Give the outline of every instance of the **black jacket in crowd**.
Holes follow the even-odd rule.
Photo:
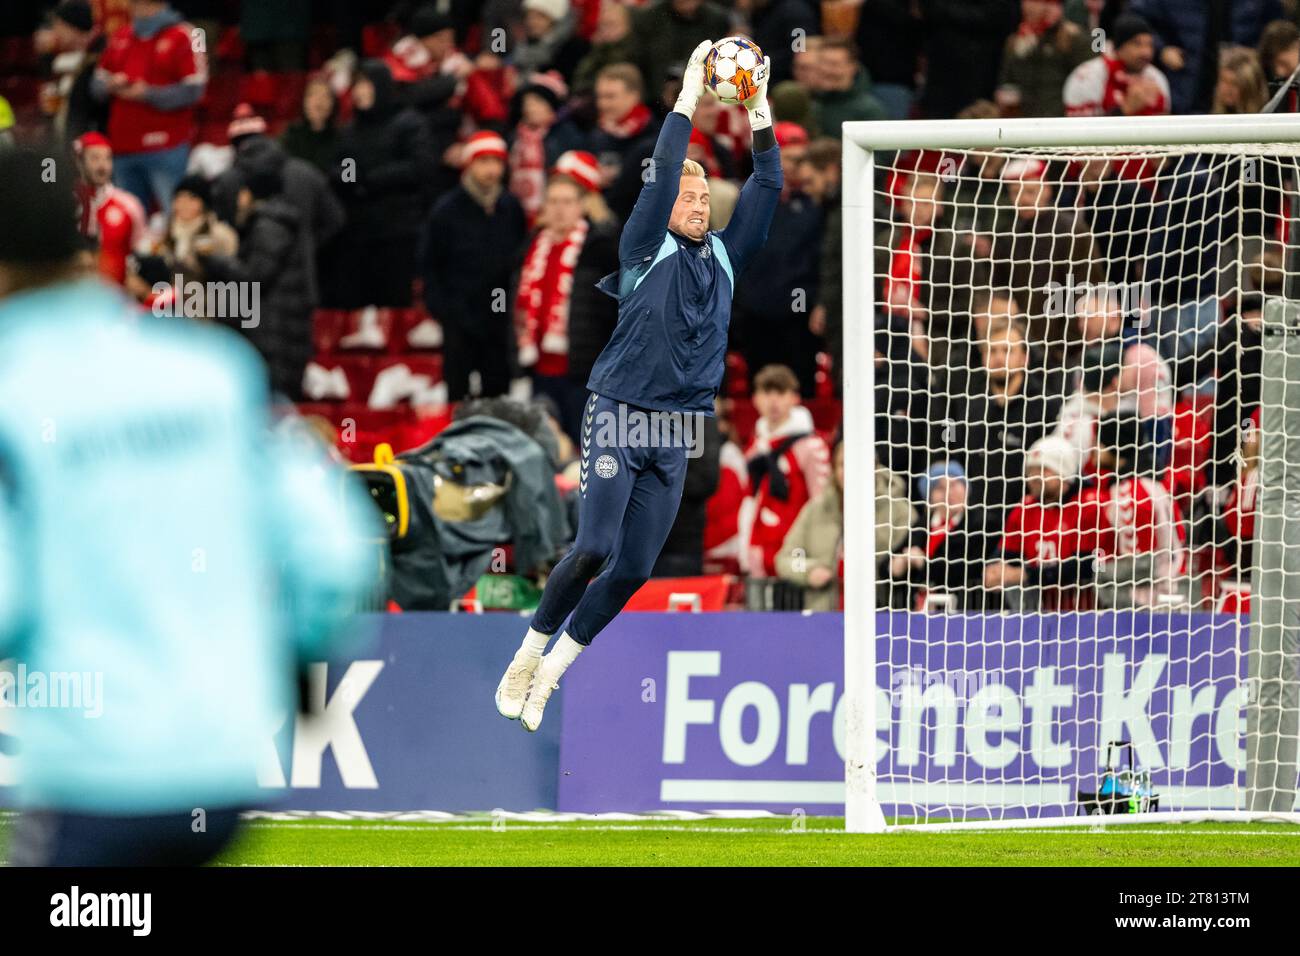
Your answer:
[[[612,335],[618,319],[618,302],[595,287],[599,280],[619,268],[618,245],[621,230],[615,222],[591,224],[584,244],[574,268],[569,314],[568,378],[584,388],[596,360]]]
[[[511,325],[515,279],[527,238],[526,217],[517,199],[506,188],[501,191],[491,215],[462,185],[458,185],[435,202],[425,222],[417,256],[418,271],[423,280],[424,300],[429,313],[445,325],[454,324],[466,334],[478,337]]]
[[[375,86],[375,102],[371,109],[357,112],[353,121],[340,132],[333,181],[348,212],[347,236],[353,244],[415,237],[419,230],[422,209],[426,209],[434,158],[425,121],[412,109],[404,108],[387,67],[380,61],[366,60],[360,70]]]
[[[273,389],[294,400],[300,396],[303,370],[312,353],[311,320],[313,306],[310,300],[309,271],[300,237],[301,215],[287,200],[278,196],[257,202],[241,228],[238,254],[234,257],[200,256],[208,280],[218,282],[257,283],[260,307],[253,327],[243,327],[239,317],[226,317],[229,324],[238,325],[268,364]]]
[[[88,48],[82,64],[72,83],[67,98],[63,135],[65,143],[72,143],[84,133],[94,131],[106,131],[110,104],[109,100],[97,101],[91,93],[92,79],[106,45],[106,38],[102,33],[95,36]]]
[[[327,176],[333,175],[339,131],[333,120],[321,130],[315,130],[306,119],[302,118],[290,124],[281,135],[280,143],[289,155],[310,163]]]
[[[826,218],[822,207],[806,195],[796,191],[783,198],[776,208],[768,235],[772,237],[737,278],[730,335],[740,343],[752,378],[762,365],[777,362],[789,366],[798,378],[804,398],[814,397],[818,342],[808,326],[814,304],[818,301],[823,231]]]
[[[234,164],[212,183],[213,208],[219,217],[228,222],[235,223],[238,195],[249,174],[262,170],[280,173],[284,184],[282,198],[298,212],[300,221],[299,237],[302,242],[312,305],[319,303],[319,285],[316,273],[316,255],[319,249],[343,229],[346,215],[343,205],[333,192],[325,175],[308,161],[288,155],[280,143],[266,135],[253,135],[240,140]]]
[[[910,89],[915,87],[922,32],[920,20],[912,15],[913,0],[872,0],[862,5],[857,27],[856,40],[862,61],[873,82],[902,85]]]
[[[796,36],[795,30],[803,29],[803,36],[815,35],[820,32],[820,8],[815,13],[812,6],[804,0],[755,0],[749,16],[753,38],[772,61],[769,83],[773,85],[791,78],[794,56],[791,39]]]
[[[923,46],[928,65],[926,86],[922,95],[922,109],[928,118],[951,118],[975,100],[991,97],[996,86],[1005,39],[1017,30],[1021,17],[1020,3],[1016,0],[920,0],[923,23]]]

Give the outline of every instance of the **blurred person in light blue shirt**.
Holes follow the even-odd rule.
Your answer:
[[[0,719],[18,742],[17,775],[22,815],[9,846],[10,863],[99,865],[200,863],[231,837],[239,811],[260,801],[256,769],[280,721],[295,707],[295,673],[362,640],[351,612],[378,584],[371,542],[383,536],[374,507],[318,447],[271,431],[266,369],[238,334],[219,327],[143,314],[115,289],[78,274],[70,169],[58,162],[56,183],[45,182],[49,161],[22,149],[0,155],[0,661],[0,702],[12,707]]]

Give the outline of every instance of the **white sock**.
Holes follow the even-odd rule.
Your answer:
[[[540,656],[545,653],[547,645],[552,636],[538,631],[530,627],[519,649],[519,653],[529,656]]]
[[[555,679],[559,678],[576,659],[585,647],[572,639],[565,631],[549,653],[544,657],[543,664],[547,670]]]

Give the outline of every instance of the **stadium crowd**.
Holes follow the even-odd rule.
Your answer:
[[[688,55],[701,38],[745,32],[772,58],[771,100],[786,184],[765,250],[736,284],[728,372],[656,575],[732,574],[787,583],[795,607],[842,607],[843,455],[839,440],[842,308],[840,124],[858,120],[1257,112],[1300,63],[1295,0],[734,0],[444,0],[434,3],[279,0],[65,0],[37,19],[14,7],[0,15],[0,138],[61,143],[79,174],[86,267],[123,286],[145,308],[238,326],[266,359],[273,386],[357,462],[384,441],[400,451],[434,439],[464,400],[511,396],[544,409],[554,433],[556,483],[572,496],[586,380],[617,319],[616,305],[594,283],[617,268],[618,239]],[[883,606],[950,610],[1209,605],[1249,571],[1262,296],[1282,291],[1285,217],[1279,197],[1296,183],[1281,159],[1251,178],[1213,154],[1079,162],[970,153],[954,173],[939,153],[900,154],[880,174],[876,249],[878,602]],[[725,227],[751,160],[742,109],[705,97],[695,114],[689,155],[709,172],[712,229]],[[258,289],[258,322],[188,290],[189,283],[238,283]],[[1048,291],[1070,281],[1100,289],[1056,309]],[[1139,316],[1114,291],[1141,285],[1155,298]]]

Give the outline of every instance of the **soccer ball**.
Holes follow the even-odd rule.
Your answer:
[[[764,79],[765,70],[763,53],[756,43],[743,36],[725,37],[712,45],[704,60],[704,77],[706,86],[724,103],[733,104],[746,100],[756,92]]]

